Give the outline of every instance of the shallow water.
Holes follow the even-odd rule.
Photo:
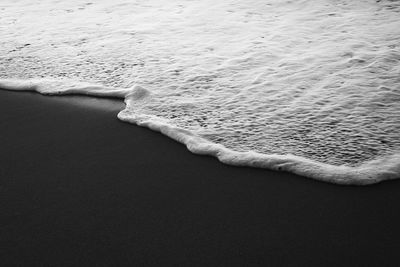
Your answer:
[[[0,65],[0,87],[8,89],[27,89],[49,94],[78,93],[122,97],[128,105],[119,115],[121,119],[157,130],[185,144],[195,153],[215,155],[224,163],[286,170],[317,179],[334,182],[363,184],[400,177],[400,1],[365,1],[324,0],[274,1],[256,0],[246,1],[230,0],[218,1],[129,1],[125,0],[107,1],[8,1],[0,2],[0,29],[2,33]]]

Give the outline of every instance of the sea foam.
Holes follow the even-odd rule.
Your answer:
[[[262,0],[240,1],[230,0],[218,1],[131,1],[121,0],[90,3],[76,0],[65,2],[45,0],[39,3],[6,1],[0,3],[2,32],[0,66],[0,88],[11,90],[29,90],[47,94],[82,94],[105,97],[118,97],[125,100],[126,108],[118,114],[119,119],[156,130],[186,145],[193,153],[211,155],[228,164],[288,171],[319,180],[343,184],[367,184],[400,177],[400,20],[400,4],[392,1],[324,1],[310,0],[288,1]]]
[[[136,113],[132,111],[131,107],[136,105],[138,101],[145,101],[150,93],[139,86],[135,86],[131,89],[118,89],[66,80],[59,80],[40,79],[36,80],[0,80],[0,88],[5,90],[36,91],[43,94],[53,95],[74,94],[81,94],[106,97],[118,97],[125,98],[126,108],[118,114],[118,118],[124,121],[146,127],[158,131],[171,138],[186,145],[190,151],[197,154],[215,156],[223,163],[238,166],[245,166],[263,168],[282,171],[287,171],[318,180],[340,184],[348,184],[363,185],[375,183],[385,180],[399,178],[400,170],[400,153],[395,154],[366,162],[356,167],[330,165],[293,155],[263,154],[252,151],[244,152],[235,151],[220,144],[214,143],[190,131],[172,125],[168,120],[154,116]]]

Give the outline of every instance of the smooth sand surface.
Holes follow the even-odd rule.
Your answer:
[[[214,158],[191,154],[184,146],[156,132],[118,121],[116,115],[122,104],[108,100],[79,97],[48,97],[37,94],[0,91],[0,258],[3,266],[320,266],[387,266],[397,258],[400,233],[400,181],[392,181],[366,187],[349,187],[332,185],[289,174],[259,169],[241,168],[223,165]],[[107,105],[107,109],[99,109],[98,105]]]

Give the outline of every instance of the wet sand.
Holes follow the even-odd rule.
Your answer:
[[[114,101],[81,97],[48,97],[37,94],[0,91],[0,258],[3,266],[234,266],[388,266],[396,263],[400,233],[400,181],[391,181],[367,187],[337,186],[285,173],[223,165],[214,158],[191,154],[184,146],[156,132],[121,122],[115,117],[122,104]],[[108,109],[101,109],[98,105],[106,105]]]

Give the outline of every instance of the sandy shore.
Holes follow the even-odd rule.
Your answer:
[[[398,255],[396,243],[400,236],[400,181],[392,181],[368,187],[346,187],[323,183],[289,174],[257,169],[240,168],[223,165],[214,158],[193,155],[182,145],[158,133],[118,121],[116,115],[122,104],[106,100],[98,100],[82,97],[48,97],[37,94],[0,91],[0,258],[3,266],[114,266],[119,265],[140,266],[387,266]],[[107,109],[99,109],[98,105],[107,105]]]

